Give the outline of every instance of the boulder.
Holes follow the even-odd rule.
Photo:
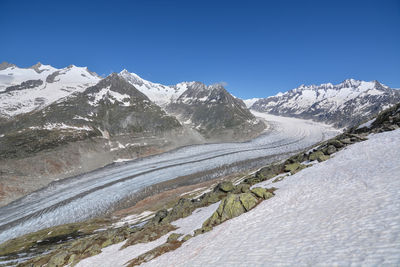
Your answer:
[[[256,187],[251,190],[252,193],[259,198],[267,199],[272,197],[273,195],[273,193],[267,191],[267,189],[259,187]]]
[[[323,155],[317,158],[318,162],[322,162],[325,161],[331,157],[327,155]]]
[[[309,160],[312,161],[318,160],[319,158],[324,156],[324,153],[321,151],[316,151],[314,152],[309,155]]]
[[[249,192],[250,190],[250,185],[248,184],[240,184],[236,186],[233,192],[234,193],[236,194]]]
[[[217,210],[217,212],[220,216],[221,218],[221,222],[234,217],[238,216],[246,211],[241,202],[239,198],[239,195],[232,194],[228,194],[226,198],[224,200],[219,206]]]
[[[216,186],[215,190],[219,190],[225,192],[230,192],[234,190],[234,184],[233,186],[232,182],[228,181],[224,181],[220,183]]]
[[[341,139],[340,142],[344,143],[342,144],[348,144],[346,145],[351,144],[352,144],[352,142],[350,138],[343,138],[345,139]]]
[[[327,148],[326,154],[330,155],[336,152],[337,150],[335,146],[331,145],[330,144]]]
[[[188,234],[189,235],[185,235],[182,239],[183,242],[185,242],[193,237],[192,235]]]
[[[178,202],[172,209],[169,213],[166,219],[169,222],[171,222],[177,219],[183,218],[188,216],[196,209],[196,205],[190,200],[185,198],[181,198]]]
[[[158,211],[157,211],[154,217],[153,216],[152,222],[157,223],[163,222],[161,221],[168,216],[168,211],[166,209],[162,209]]]
[[[284,164],[273,164],[262,168],[258,171],[256,172],[255,177],[256,178],[260,181],[268,180],[268,179],[272,178],[283,171],[283,168]]]
[[[328,142],[328,145],[332,145],[336,147],[336,148],[340,148],[344,147],[344,144],[339,141],[335,139],[331,140]]]
[[[172,235],[171,233],[167,239],[168,244],[169,243],[175,241],[177,241],[180,236],[182,236],[182,234],[172,233]]]
[[[249,193],[241,193],[239,196],[239,198],[243,207],[244,207],[246,211],[248,211],[257,205],[259,201],[255,198],[253,194]]]

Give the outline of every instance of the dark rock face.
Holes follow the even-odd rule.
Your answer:
[[[43,81],[39,79],[40,80],[30,80],[23,82],[19,85],[18,85],[7,87],[5,91],[0,92],[0,94],[5,93],[7,93],[13,91],[28,89],[34,88],[43,84]]]
[[[358,124],[372,116],[376,115],[386,107],[395,104],[400,101],[400,91],[385,86],[376,81],[372,82],[366,82],[353,80],[349,79],[337,85],[325,84],[318,86],[301,86],[278,96],[274,96],[258,100],[250,108],[257,111],[280,115],[314,120],[328,123],[340,128],[345,127],[349,128]],[[337,100],[343,102],[338,104]],[[355,97],[350,95],[356,95]]]
[[[256,134],[260,132],[264,129],[264,124],[258,121],[246,107],[243,101],[234,97],[230,94],[220,85],[215,85],[207,86],[201,83],[197,82],[188,86],[188,88],[178,99],[167,106],[167,111],[179,117],[182,121],[186,121],[207,138],[223,138],[225,135],[234,139]]]

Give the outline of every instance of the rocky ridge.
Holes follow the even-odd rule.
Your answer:
[[[304,85],[284,93],[258,100],[249,108],[262,112],[265,112],[277,115],[289,116],[306,119],[311,119],[317,121],[328,123],[340,128],[350,128],[358,124],[367,119],[376,115],[383,110],[400,101],[400,91],[389,87],[376,81],[369,82],[351,79],[348,79],[339,84],[335,85],[330,83],[318,85]]]

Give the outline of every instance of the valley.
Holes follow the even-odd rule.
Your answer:
[[[87,219],[104,214],[112,210],[118,204],[151,186],[164,181],[175,179],[182,176],[192,175],[191,181],[187,181],[186,184],[194,183],[193,174],[209,170],[217,170],[218,172],[202,179],[199,176],[197,182],[221,175],[220,170],[226,166],[230,166],[223,174],[227,174],[251,167],[256,168],[283,158],[291,153],[304,149],[314,144],[336,135],[338,131],[326,125],[309,121],[268,115],[254,112],[254,115],[259,116],[268,122],[269,127],[264,134],[250,141],[242,143],[229,143],[198,145],[185,147],[163,154],[108,167],[82,175],[54,182],[45,188],[30,194],[1,208],[0,229],[0,242],[34,231],[53,226]],[[240,166],[240,161],[246,161],[246,166]],[[249,164],[252,160],[256,161],[253,167]]]

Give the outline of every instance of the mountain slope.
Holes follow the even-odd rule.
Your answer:
[[[253,135],[260,133],[264,128],[264,124],[256,119],[246,107],[243,101],[234,97],[226,91],[222,85],[213,85],[207,86],[199,82],[187,83],[187,90],[176,100],[167,106],[166,110],[178,117],[180,121],[195,128],[201,133],[208,138],[245,139]]]
[[[45,149],[65,143],[84,139],[93,136],[104,136],[108,138],[125,134],[136,136],[144,136],[157,135],[165,131],[182,126],[176,119],[166,114],[161,108],[154,104],[143,94],[136,89],[117,74],[112,74],[95,85],[88,88],[82,93],[76,93],[67,98],[52,104],[36,113],[22,115],[17,119],[1,125],[0,134],[4,136],[0,140],[1,148],[0,155],[7,157],[24,153],[36,152],[41,149]]]
[[[292,116],[307,119],[311,119],[328,123],[333,124],[337,127],[351,127],[375,115],[387,107],[400,101],[400,91],[392,89],[376,81],[368,82],[351,79],[348,79],[341,83],[336,85],[330,83],[318,85],[313,85],[307,86],[303,85],[287,92],[256,101],[251,107],[252,109],[277,115]]]
[[[96,74],[83,67],[77,67],[72,65],[62,69],[57,69],[48,65],[43,65],[39,63],[29,68],[20,68],[12,64],[2,63],[0,66],[0,118],[8,118],[43,108],[58,100],[75,92],[83,92],[87,87],[95,85],[101,78]]]
[[[159,105],[164,107],[172,101],[176,100],[187,88],[186,83],[180,83],[174,86],[167,86],[160,84],[151,82],[143,79],[136,74],[128,72],[127,70],[120,71],[120,76],[137,88],[140,91],[147,96],[154,102]]]

